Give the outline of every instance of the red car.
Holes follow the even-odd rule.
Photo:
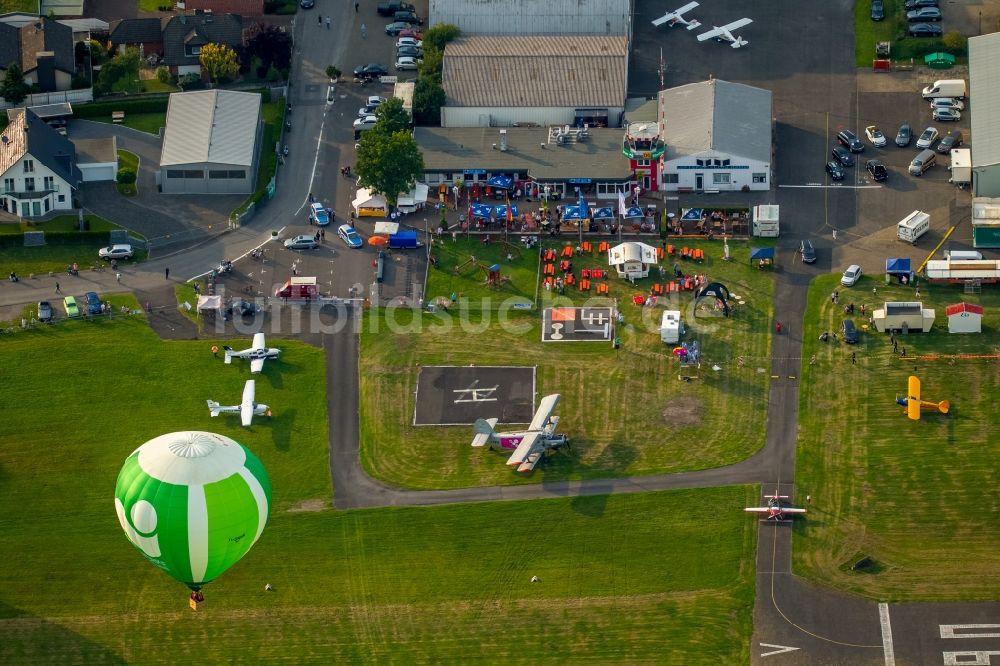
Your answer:
[[[423,34],[411,28],[407,28],[402,30],[398,33],[398,37],[412,37],[418,40],[423,40]]]

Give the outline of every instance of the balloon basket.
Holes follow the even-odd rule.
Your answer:
[[[189,599],[189,605],[191,609],[196,611],[200,609],[200,608],[204,603],[204,601],[197,601],[194,599]]]

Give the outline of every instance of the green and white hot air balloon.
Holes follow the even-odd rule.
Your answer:
[[[129,456],[118,476],[115,493],[115,506],[120,523],[130,541],[154,564],[196,592],[242,558],[259,538],[268,520],[271,502],[271,486],[263,465],[248,449],[230,438],[209,432],[187,431],[165,434],[146,442]]]

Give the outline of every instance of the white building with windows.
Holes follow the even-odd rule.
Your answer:
[[[767,190],[771,187],[773,146],[772,93],[765,89],[713,79],[708,81],[672,88],[659,92],[658,115],[659,135],[666,149],[660,160],[660,190],[680,192],[701,192],[755,190]]]
[[[77,164],[76,150],[72,143],[28,109],[14,118],[0,136],[0,207],[9,213],[27,218],[44,216],[52,211],[67,210],[73,208],[73,193],[83,179]]]

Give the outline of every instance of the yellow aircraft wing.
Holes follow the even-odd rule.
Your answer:
[[[920,420],[921,405],[920,390],[920,382],[918,377],[910,375],[908,379],[907,415],[910,420]]]

